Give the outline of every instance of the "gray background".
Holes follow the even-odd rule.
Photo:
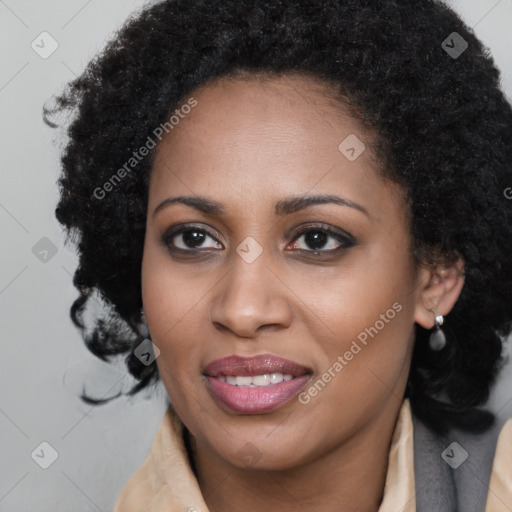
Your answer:
[[[2,60],[0,71],[0,152],[1,156],[0,213],[2,244],[0,267],[0,313],[3,337],[0,364],[0,512],[55,511],[78,512],[111,510],[119,490],[147,455],[165,409],[165,392],[162,387],[144,392],[133,398],[123,398],[101,407],[89,407],[76,397],[84,385],[94,396],[111,396],[133,384],[121,365],[107,366],[88,352],[68,315],[69,307],[76,294],[71,277],[78,261],[71,248],[64,246],[64,237],[53,215],[57,199],[56,179],[59,171],[57,133],[44,125],[41,116],[42,105],[68,81],[81,72],[87,62],[130,14],[145,3],[140,0],[109,1],[87,0],[0,0],[0,49]],[[462,0],[450,2],[490,49],[502,74],[503,89],[512,98],[512,0]],[[512,370],[508,365],[490,400],[489,406],[501,415],[512,416]],[[58,452],[58,458],[47,470],[40,468],[30,455],[45,440]],[[57,41],[58,49],[44,60],[30,47],[44,30]],[[47,39],[43,48],[39,41],[40,51],[48,50],[51,42]]]

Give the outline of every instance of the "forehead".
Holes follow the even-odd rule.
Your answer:
[[[195,143],[202,141],[220,142],[225,141],[269,143],[273,146],[273,142],[291,144],[295,141],[300,148],[304,143],[316,146],[324,140],[324,146],[332,145],[332,137],[327,137],[328,133],[335,129],[337,138],[341,134],[357,133],[369,143],[370,139],[370,132],[362,128],[356,120],[348,114],[348,105],[333,86],[303,75],[292,74],[273,77],[255,75],[243,79],[239,78],[223,77],[200,88],[192,94],[198,105],[187,116],[181,116],[179,126],[175,126],[165,139],[172,142],[181,143],[181,139],[193,137]]]
[[[235,79],[231,78],[220,79],[191,93],[197,104],[160,142],[156,152],[152,174],[150,193],[164,190],[168,192],[206,194],[213,192],[219,195],[234,197],[242,195],[247,200],[253,196],[278,198],[282,194],[316,192],[329,193],[334,189],[360,197],[375,195],[377,187],[385,183],[378,175],[379,164],[371,150],[374,135],[363,128],[357,120],[350,116],[342,101],[335,97],[335,90],[324,84],[305,77],[292,75],[272,78]],[[347,158],[345,140],[359,151],[365,148],[356,159]]]

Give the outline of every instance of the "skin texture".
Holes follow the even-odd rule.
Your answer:
[[[164,385],[177,412],[192,435],[199,483],[211,511],[284,510],[333,511],[343,502],[343,511],[376,511],[382,499],[390,441],[406,385],[414,339],[414,322],[430,329],[434,322],[433,310],[445,316],[453,306],[463,286],[462,263],[431,268],[416,265],[411,254],[407,206],[400,189],[381,177],[370,148],[372,136],[334,104],[328,89],[304,77],[290,75],[272,79],[220,79],[193,93],[198,105],[162,141],[156,152],[151,178],[142,271],[143,307],[153,342],[162,351],[156,362]],[[290,359],[311,369],[313,383],[348,349],[359,334],[377,322],[396,302],[402,308],[323,389],[304,406],[295,398],[274,412],[256,415],[237,415],[218,405],[208,391],[202,369],[213,360],[231,355],[252,356],[267,353]],[[327,256],[314,258],[311,244],[300,230],[313,226],[323,234],[321,225],[348,232],[355,240],[354,245]],[[333,193],[361,206],[368,214],[349,206],[323,204],[285,215],[275,214],[275,203],[285,197]],[[199,250],[182,255],[167,247],[161,238],[184,222],[210,231]],[[224,204],[225,215],[206,214],[184,204],[173,204],[152,213],[163,200],[181,195],[206,197]],[[366,143],[366,150],[354,161],[347,160],[337,146],[351,133]],[[264,250],[252,264],[240,257],[235,248],[250,235]],[[258,454],[250,464],[238,455],[249,440]],[[341,243],[329,235],[320,251],[338,247]],[[172,239],[175,246],[187,248],[180,234]]]

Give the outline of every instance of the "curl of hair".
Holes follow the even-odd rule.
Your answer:
[[[433,263],[436,258],[462,257],[465,264],[465,284],[459,300],[444,322],[449,346],[437,354],[428,350],[428,331],[417,325],[415,348],[406,393],[417,416],[440,433],[450,425],[481,431],[491,424],[493,416],[477,407],[485,402],[501,363],[502,337],[510,333],[512,313],[512,201],[504,198],[504,190],[512,185],[512,110],[500,89],[499,73],[488,51],[454,12],[441,2],[407,0],[167,0],[148,7],[132,16],[78,78],[71,82],[44,112],[46,123],[56,127],[53,117],[64,112],[72,113],[59,182],[60,198],[55,215],[77,247],[80,261],[73,280],[80,294],[70,310],[73,321],[83,329],[81,314],[90,295],[98,290],[132,334],[115,322],[97,321],[92,335],[83,336],[89,349],[101,359],[123,353],[129,371],[139,382],[130,394],[159,379],[156,365],[144,366],[132,352],[142,340],[136,325],[142,303],[140,280],[151,156],[141,160],[100,200],[94,192],[112,179],[153,132],[197,88],[218,77],[249,73],[278,74],[298,72],[334,85],[349,101],[361,122],[377,132],[376,152],[386,177],[404,187],[410,208],[413,249],[418,262]],[[464,53],[454,60],[442,47],[442,42],[455,31],[469,44]]]

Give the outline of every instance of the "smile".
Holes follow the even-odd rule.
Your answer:
[[[295,362],[268,354],[251,357],[232,356],[214,361],[208,364],[203,372],[206,378],[207,389],[220,407],[225,410],[239,414],[259,414],[271,412],[283,406],[299,393],[311,377],[311,370]]]
[[[282,382],[291,380],[295,378],[294,376],[289,374],[275,373],[271,374],[267,373],[253,376],[236,376],[230,375],[216,377],[221,381],[233,386],[244,387],[264,387],[281,383]]]

